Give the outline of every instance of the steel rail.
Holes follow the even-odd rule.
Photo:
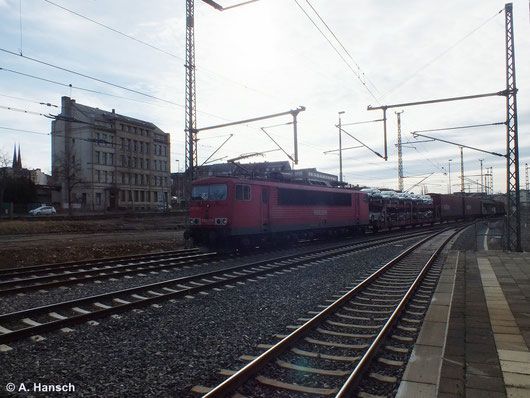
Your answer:
[[[113,301],[113,308],[100,308],[87,314],[78,315],[38,325],[15,330],[0,335],[0,344],[5,343],[82,322],[91,319],[97,319],[138,307],[152,304],[172,298],[180,297],[246,279],[275,272],[286,268],[290,268],[308,261],[313,261],[384,244],[388,244],[405,239],[401,237],[392,237],[383,242],[379,241],[357,244],[341,249],[326,249],[275,258],[232,267],[210,272],[145,285],[59,303],[42,306],[0,315],[0,325],[4,325],[9,321],[25,319],[31,316],[48,314],[67,309],[71,310],[76,307],[108,300]],[[149,292],[172,285],[179,285],[201,281],[201,285],[187,288],[171,289],[171,292]],[[126,296],[130,300],[130,296],[142,292],[148,292],[150,297],[124,303],[114,301],[113,299]],[[205,283],[203,281],[223,275],[225,278]],[[228,274],[237,274],[232,277]]]
[[[149,264],[142,264],[140,269],[128,270],[115,272],[116,269],[121,268],[138,267],[138,264],[134,265],[128,264],[112,268],[108,267],[52,275],[46,275],[32,278],[11,280],[0,283],[0,295],[7,295],[41,289],[52,288],[72,284],[116,277],[153,271],[166,268],[197,263],[216,255],[214,252],[188,256],[195,258],[190,258],[188,263],[156,264],[167,260],[165,259],[154,261]],[[418,232],[407,235],[412,237],[425,234],[425,232]],[[44,283],[36,284],[20,285],[24,283],[39,282],[39,281]],[[176,258],[176,262],[183,258]],[[373,239],[366,242],[373,242]],[[400,239],[405,238],[400,235]],[[378,238],[375,241],[382,239]],[[90,274],[94,275],[88,276]]]
[[[209,253],[199,254],[171,259],[171,263],[167,263],[168,259],[157,260],[146,264],[126,264],[113,267],[100,268],[74,272],[51,275],[46,275],[32,278],[18,279],[0,282],[0,295],[7,295],[39,289],[43,289],[91,281],[95,280],[106,279],[145,272],[157,271],[166,268],[196,264],[210,259],[211,257],[215,257],[217,253]],[[127,269],[132,267],[136,269]]]
[[[395,264],[410,254],[419,247],[443,231],[433,234],[416,243],[388,262],[379,269],[356,286],[331,305],[293,332],[263,353],[209,392],[204,395],[203,398],[218,398],[227,396],[234,392],[258,372],[273,359],[285,352],[293,346],[301,339],[323,322],[330,316],[336,312],[355,295],[371,283]]]
[[[431,266],[438,257],[447,244],[456,234],[460,232],[461,228],[450,235],[430,257],[413,283],[407,291],[405,295],[391,315],[359,362],[354,369],[335,397],[338,398],[344,398],[349,397],[360,381],[370,362],[384,341],[392,327],[398,320],[403,310],[429,270]]]
[[[140,255],[131,255],[116,257],[111,257],[89,260],[75,262],[75,261],[70,262],[54,263],[23,267],[0,269],[0,277],[2,278],[15,277],[33,272],[42,272],[66,269],[72,269],[75,267],[84,267],[101,264],[114,264],[129,260],[134,260],[143,261],[148,259],[161,258],[183,254],[190,254],[198,251],[198,249],[183,249],[185,250],[180,250]]]

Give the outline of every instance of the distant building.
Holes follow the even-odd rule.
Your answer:
[[[293,170],[293,175],[295,179],[326,182],[332,185],[336,185],[338,181],[338,176],[330,174],[321,172],[314,168],[303,169]]]
[[[31,180],[35,185],[42,186],[50,185],[51,183],[51,176],[46,174],[39,169],[35,169],[33,170],[29,170],[29,175]]]
[[[195,176],[196,179],[204,178],[214,176],[245,176],[264,177],[273,172],[282,172],[291,173],[292,170],[288,161],[278,161],[274,162],[239,163],[224,163],[201,166],[196,169]]]
[[[62,111],[52,123],[52,175],[61,188],[60,198],[53,202],[60,202],[65,209],[69,206],[68,190],[70,186],[72,208],[92,210],[127,208],[150,209],[169,202],[170,181],[170,135],[162,131],[154,124],[115,113],[114,109],[110,112],[79,104],[73,99],[62,97]]]

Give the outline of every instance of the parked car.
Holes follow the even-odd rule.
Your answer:
[[[35,215],[33,216],[44,215],[49,215],[56,214],[56,211],[54,207],[52,206],[41,206],[37,208],[29,211],[29,215]]]
[[[169,204],[162,203],[162,204],[157,205],[155,208],[156,211],[164,212],[165,211],[170,211],[172,208],[173,207]]]

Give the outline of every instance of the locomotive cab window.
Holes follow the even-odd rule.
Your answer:
[[[241,200],[248,201],[251,199],[250,190],[250,185],[236,184],[235,187],[235,199],[237,200]]]
[[[212,184],[210,185],[199,185],[193,186],[192,193],[192,200],[197,200],[218,201],[225,200],[227,196],[227,184]]]

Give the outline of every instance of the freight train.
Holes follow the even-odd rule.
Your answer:
[[[228,248],[283,244],[306,238],[363,233],[368,230],[375,232],[383,229],[402,228],[443,222],[496,216],[504,213],[504,203],[488,199],[457,195],[434,194],[418,196],[394,193],[385,195],[372,191],[366,192],[345,188],[331,187],[324,183],[307,181],[295,183],[276,179],[248,179],[236,177],[210,177],[193,182],[188,225],[184,235],[185,239],[193,239],[194,244],[203,245],[212,248]]]

